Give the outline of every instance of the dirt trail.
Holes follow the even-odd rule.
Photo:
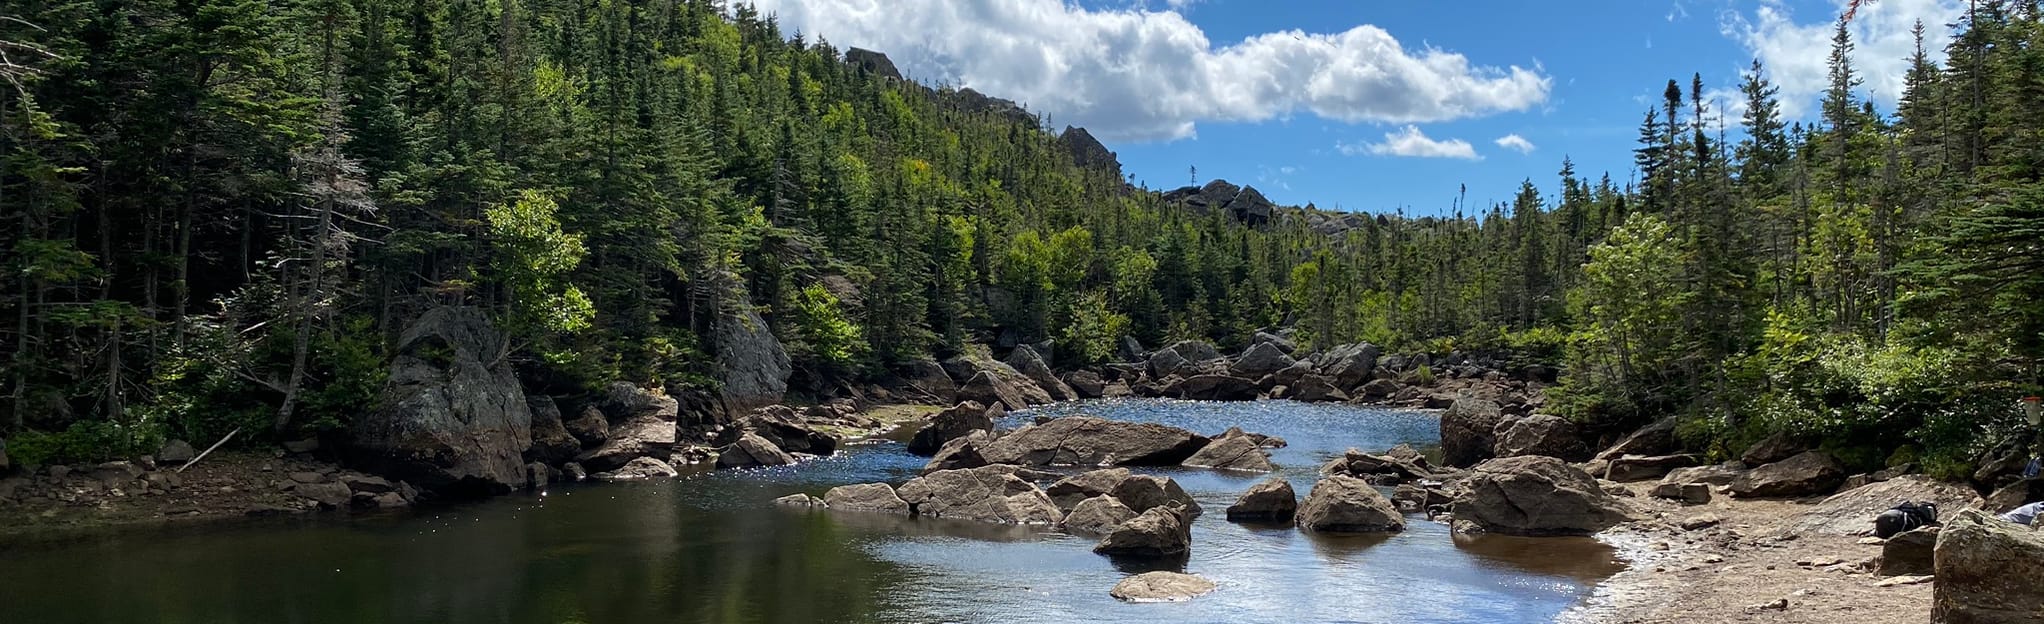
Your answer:
[[[1708,504],[1688,506],[1643,496],[1651,483],[1630,485],[1629,489],[1641,495],[1630,500],[1659,518],[1614,529],[1601,537],[1627,554],[1632,566],[1603,584],[1586,604],[1567,613],[1558,620],[1570,624],[1693,624],[1728,623],[1921,624],[1930,618],[1932,585],[1928,579],[1886,578],[1874,574],[1882,547],[1863,536],[1812,530],[1813,520],[1846,515],[1869,518],[1884,507],[1869,496],[1822,506],[1823,499],[1746,501],[1717,496]],[[1920,499],[1949,497],[1950,490],[1910,486],[1892,488],[1894,493]],[[1964,504],[1946,507],[1946,518]]]

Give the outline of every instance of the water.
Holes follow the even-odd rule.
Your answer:
[[[1106,595],[1113,583],[1139,569],[1090,553],[1093,540],[1037,529],[773,507],[770,499],[798,491],[818,494],[840,483],[908,480],[924,463],[893,441],[856,445],[834,457],[773,470],[704,472],[671,482],[561,486],[544,496],[512,496],[474,504],[368,518],[286,519],[168,535],[116,535],[58,547],[0,552],[0,621],[11,624],[118,623],[441,623],[512,624],[682,622],[779,623],[1286,622],[1484,623],[1545,622],[1587,596],[1591,586],[1620,569],[1610,548],[1589,539],[1463,538],[1417,516],[1400,535],[1358,537],[1310,536],[1287,527],[1228,524],[1220,511],[1261,476],[1166,468],[1208,511],[1193,524],[1193,554],[1183,568],[1219,582],[1219,591],[1184,604],[1123,604]],[[1302,495],[1311,486],[1318,465],[1350,446],[1376,451],[1404,441],[1425,446],[1437,441],[1435,417],[1420,413],[1285,402],[1215,403],[1133,400],[1060,405],[1015,415],[1009,425],[1040,413],[1087,413],[1110,418],[1162,422],[1213,435],[1231,425],[1288,439],[1272,456]]]

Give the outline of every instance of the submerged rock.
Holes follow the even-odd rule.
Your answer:
[[[1165,571],[1152,571],[1123,579],[1110,590],[1110,595],[1120,600],[1137,603],[1160,602],[1182,602],[1212,592],[1217,586],[1214,582],[1194,575]]]

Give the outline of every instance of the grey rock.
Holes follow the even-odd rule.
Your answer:
[[[1589,458],[1590,450],[1583,440],[1577,425],[1568,419],[1546,414],[1534,414],[1513,422],[1495,441],[1494,453],[1501,458],[1526,455],[1543,455],[1570,461],[1581,461]]]
[[[1732,480],[1728,488],[1732,496],[1742,498],[1806,496],[1832,493],[1843,483],[1846,475],[1837,460],[1821,452],[1809,451],[1749,471]]]
[[[1183,399],[1226,401],[1243,401],[1256,399],[1259,389],[1258,385],[1254,380],[1231,375],[1213,374],[1199,374],[1181,379],[1166,386],[1162,392],[1167,395]]]
[[[353,420],[354,455],[376,472],[415,482],[429,490],[459,493],[500,493],[526,484],[523,454],[532,444],[531,415],[511,363],[500,355],[510,347],[478,308],[442,307],[429,310],[404,331],[377,408]]]
[[[564,421],[563,425],[566,431],[586,447],[600,445],[607,441],[609,436],[609,421],[603,412],[595,406],[588,406],[576,418]]]
[[[1085,416],[1071,416],[1025,427],[1000,437],[981,447],[981,453],[988,462],[997,464],[1098,466],[1111,465],[1176,465],[1191,456],[1208,442],[1206,438],[1185,430],[1160,424],[1113,421]]]
[[[1105,395],[1106,383],[1099,373],[1088,370],[1080,370],[1067,373],[1061,378],[1064,383],[1071,388],[1078,398],[1085,399],[1101,398]]]
[[[716,359],[721,368],[720,400],[726,413],[734,417],[757,408],[778,403],[783,399],[787,389],[787,381],[793,370],[791,360],[766,321],[751,304],[750,298],[737,276],[726,273],[715,280],[721,291],[721,304],[717,306],[710,337]]]
[[[951,440],[962,438],[976,431],[991,431],[994,427],[994,419],[998,416],[986,406],[975,401],[966,401],[932,415],[907,444],[907,451],[919,455],[933,455]]]
[[[747,468],[779,466],[795,464],[795,459],[771,442],[752,433],[745,433],[740,436],[737,441],[725,448],[720,454],[717,460],[717,468]]]
[[[1658,456],[1671,454],[1676,448],[1677,442],[1675,436],[1676,418],[1668,417],[1635,431],[1592,458],[1609,461],[1628,455]]]
[[[1381,350],[1368,342],[1338,346],[1322,354],[1318,359],[1320,364],[1319,372],[1330,379],[1339,387],[1353,388],[1370,380],[1374,375]]]
[[[1065,527],[1068,531],[1087,534],[1104,535],[1124,523],[1136,517],[1137,513],[1111,496],[1095,496],[1081,501],[1071,509],[1064,521]]]
[[[1258,521],[1291,522],[1298,508],[1296,493],[1288,481],[1281,477],[1275,477],[1252,486],[1239,497],[1235,503],[1226,509],[1226,518],[1231,521]]]
[[[1934,552],[1941,529],[1935,525],[1915,529],[1893,536],[1884,542],[1877,573],[1882,576],[1927,575],[1935,573]]]
[[[187,462],[195,457],[195,449],[184,440],[174,439],[166,442],[156,455],[157,460],[165,464],[175,465]]]
[[[1248,436],[1225,436],[1213,440],[1181,463],[1186,466],[1252,472],[1270,472],[1277,468],[1270,460],[1268,454]]]
[[[637,457],[615,470],[596,474],[591,477],[600,481],[625,481],[674,478],[679,472],[665,461],[650,457]]]
[[[1274,343],[1262,342],[1253,345],[1231,365],[1230,370],[1234,375],[1253,379],[1291,367],[1297,362]]]
[[[1626,455],[1608,460],[1604,478],[1611,481],[1622,482],[1635,482],[1663,478],[1674,469],[1692,467],[1698,463],[1698,457],[1691,455],[1675,455],[1653,456]]]
[[[1807,448],[1785,433],[1776,433],[1754,444],[1743,452],[1739,460],[1750,466],[1760,466],[1785,460],[1803,452]]]
[[[1590,475],[1556,458],[1541,456],[1523,456],[1489,460],[1475,467],[1467,483],[1467,492],[1455,501],[1452,508],[1458,530],[1530,536],[1587,535],[1632,519],[1633,513],[1622,501],[1606,493]]]
[[[1320,532],[1341,533],[1396,532],[1404,529],[1403,517],[1390,500],[1365,481],[1352,477],[1337,475],[1324,478],[1313,486],[1297,510],[1294,522],[1302,529]]]
[[[527,404],[532,417],[532,430],[533,444],[525,453],[527,460],[555,463],[574,459],[581,451],[583,443],[566,428],[560,408],[553,398],[545,395],[527,395]]]
[[[1028,345],[1020,345],[1011,353],[1006,363],[1048,393],[1052,401],[1066,401],[1079,399],[1078,394],[1061,380],[1056,375],[1035,349]]]
[[[908,503],[900,498],[892,487],[884,483],[872,483],[840,486],[833,488],[826,493],[823,500],[828,507],[834,510],[889,513],[906,515],[911,511]]]
[[[1933,589],[1932,622],[1939,624],[1986,624],[2037,622],[2044,618],[2044,587],[2036,579],[2044,579],[2044,532],[2033,531],[1968,508],[1960,512],[1942,527],[1934,549],[1935,583]]]
[[[1065,515],[1040,488],[1014,474],[1011,466],[987,466],[981,468],[939,471],[913,479],[899,487],[896,493],[910,505],[916,515],[1009,524],[1058,524]]]
[[[1190,521],[1179,510],[1169,507],[1157,507],[1144,512],[1114,528],[1095,545],[1094,552],[1107,555],[1126,557],[1159,558],[1179,557],[1189,553],[1190,537]]]
[[[885,54],[852,46],[846,50],[844,58],[845,62],[864,71],[869,72],[877,76],[898,81],[904,79],[901,73]]]
[[[1116,584],[1108,593],[1116,599],[1136,603],[1183,602],[1212,592],[1217,586],[1214,582],[1195,575],[1166,571],[1151,571],[1126,578]]]
[[[312,501],[324,509],[337,509],[348,505],[354,493],[344,484],[327,482],[329,483],[297,483],[292,486],[291,491],[296,496]]]
[[[981,467],[989,464],[978,449],[993,438],[986,432],[978,431],[961,438],[954,439],[947,442],[936,452],[922,470],[921,475],[944,470],[967,469]]]
[[[1002,405],[1008,410],[1024,409],[1030,405],[1029,401],[1015,385],[1008,380],[1001,378],[991,371],[982,370],[974,374],[958,391],[959,400],[987,404],[995,404]]]
[[[774,504],[781,506],[812,508],[823,508],[828,506],[824,500],[804,493],[798,493],[781,497],[774,500]]]
[[[1472,398],[1464,398],[1455,401],[1440,417],[1441,439],[1443,462],[1450,466],[1467,467],[1494,456],[1495,430],[1504,417],[1501,407],[1494,401]]]

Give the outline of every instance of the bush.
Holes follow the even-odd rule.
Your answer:
[[[8,439],[7,448],[11,460],[22,465],[41,465],[103,462],[153,453],[160,448],[164,440],[162,426],[151,423],[127,425],[105,421],[79,421],[61,432],[23,431]]]

